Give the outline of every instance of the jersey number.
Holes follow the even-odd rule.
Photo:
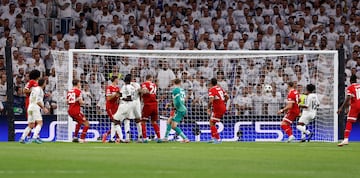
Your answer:
[[[225,99],[223,91],[218,91],[219,94],[222,101],[226,100]]]
[[[156,94],[156,86],[155,85],[151,85],[149,86],[150,90],[149,93],[152,94]]]
[[[74,103],[75,103],[76,99],[76,97],[75,93],[68,93],[67,95],[67,99],[68,103],[71,103],[69,104]]]

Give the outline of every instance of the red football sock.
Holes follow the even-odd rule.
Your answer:
[[[74,135],[74,137],[76,137],[77,139],[81,125],[80,124],[76,124]]]
[[[211,134],[213,138],[220,139],[219,135],[217,131],[217,129],[215,125],[214,125],[210,127],[211,131]]]
[[[143,138],[147,138],[147,137],[146,123],[145,122],[141,122],[142,134]]]
[[[152,123],[152,125],[154,129],[156,135],[159,140],[160,138],[160,130],[159,125],[155,122],[156,123]]]
[[[111,131],[112,130],[109,130],[105,133],[108,135],[110,135]]]
[[[289,125],[281,125],[281,127],[285,132],[288,136],[289,136],[293,135],[291,126]]]
[[[84,126],[82,133],[80,138],[83,139],[85,139],[87,132],[87,131],[89,128],[89,126]]]
[[[352,130],[352,125],[353,123],[351,121],[347,121],[344,135],[344,138],[349,138],[351,130]]]

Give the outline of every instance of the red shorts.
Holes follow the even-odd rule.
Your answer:
[[[225,110],[213,110],[213,112],[211,114],[211,118],[216,118],[216,120],[219,119],[219,120],[223,117],[226,112],[226,108]]]
[[[158,105],[156,104],[147,104],[143,106],[142,113],[142,118],[143,120],[147,120],[150,116],[152,121],[157,121],[158,119]]]
[[[360,112],[360,108],[356,107],[350,107],[348,114],[347,120],[351,120],[355,122],[356,121],[358,117]]]
[[[118,108],[117,106],[115,107],[106,108],[106,111],[108,115],[110,118],[110,120],[113,120],[113,116],[116,112]]]
[[[79,112],[75,113],[76,112],[72,113],[69,112],[69,116],[72,117],[73,120],[77,122],[77,123],[81,125],[82,123],[83,125],[83,123],[86,119],[83,113]]]
[[[290,124],[294,123],[292,122],[295,121],[297,117],[298,117],[300,113],[289,112],[284,116],[283,121],[288,123]]]

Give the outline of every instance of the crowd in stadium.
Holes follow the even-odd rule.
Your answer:
[[[28,80],[28,72],[37,68],[48,81],[46,107],[56,108],[56,101],[51,92],[56,88],[55,73],[51,51],[77,48],[86,49],[145,49],[174,50],[336,50],[341,47],[345,48],[346,64],[346,75],[355,74],[360,77],[360,58],[359,54],[360,38],[360,5],[359,0],[243,0],[191,0],[187,1],[175,0],[102,0],[93,1],[79,0],[40,1],[34,0],[2,0],[0,8],[0,24],[3,31],[0,43],[0,110],[6,102],[5,47],[7,40],[12,48],[15,105],[21,108],[22,89]],[[157,76],[159,88],[168,87],[159,73],[182,78],[194,103],[200,103],[201,96],[207,92],[206,83],[211,77],[217,77],[224,89],[229,89],[232,97],[228,106],[230,110],[233,103],[235,113],[259,112],[251,96],[262,90],[263,84],[272,84],[274,98],[270,97],[269,102],[284,100],[286,81],[297,81],[300,87],[310,83],[318,72],[311,71],[315,65],[310,60],[299,57],[293,60],[264,60],[260,62],[251,60],[245,62],[221,60],[210,60],[198,61],[194,64],[190,61],[180,62],[184,71],[176,69],[165,60],[162,68],[151,68],[147,71]],[[75,56],[74,67],[76,76],[88,83],[83,83],[85,92],[93,99],[91,103],[100,103],[105,97],[91,90],[104,88],[112,71],[106,71],[104,64],[88,64],[78,61]],[[125,72],[131,72],[131,67],[121,62],[122,65],[110,67]],[[223,75],[227,77],[235,73],[232,81],[221,81]],[[193,71],[191,65],[197,65],[202,71]],[[229,68],[233,64],[239,64],[236,69]],[[141,78],[141,70],[137,71]],[[96,85],[90,82],[96,80]],[[54,19],[57,25],[53,25]]]

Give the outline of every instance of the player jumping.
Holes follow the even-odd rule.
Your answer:
[[[317,109],[319,107],[320,103],[318,98],[315,92],[315,86],[312,84],[308,84],[306,87],[305,95],[307,95],[307,97],[306,97],[303,105],[301,104],[300,103],[299,107],[304,108],[301,115],[300,119],[298,121],[296,129],[297,128],[302,133],[301,136],[301,142],[310,141],[313,135],[313,133],[306,129],[306,125],[307,125],[314,120],[316,115]],[[308,137],[306,140],[306,135],[308,135]]]
[[[214,143],[220,143],[220,137],[216,127],[216,123],[220,121],[221,117],[222,118],[226,111],[226,103],[229,98],[227,94],[221,87],[217,85],[217,80],[216,78],[212,78],[209,84],[210,89],[208,94],[209,96],[208,110],[207,111],[210,116],[210,122],[209,120],[210,126],[212,140],[209,142]],[[211,109],[212,107],[212,111],[211,113]]]
[[[73,142],[77,142],[84,143],[87,132],[89,128],[89,123],[84,114],[80,111],[80,107],[84,104],[84,102],[81,95],[81,84],[79,80],[76,79],[72,81],[73,87],[73,89],[69,90],[67,94],[67,102],[69,106],[68,111],[69,116],[73,118],[73,120],[77,122],[74,134],[73,141]],[[80,139],[78,139],[78,136],[81,125],[84,125],[83,130]]]

